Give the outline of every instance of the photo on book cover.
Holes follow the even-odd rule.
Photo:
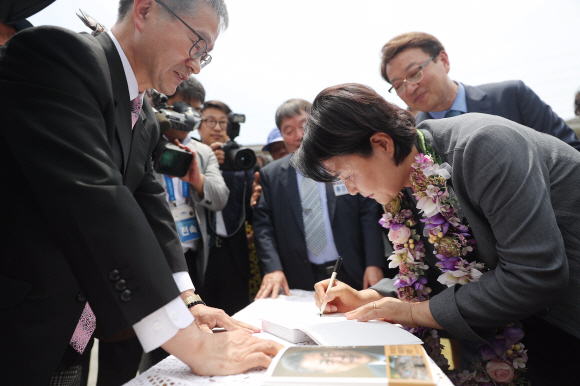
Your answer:
[[[273,377],[349,377],[372,378],[387,378],[385,349],[383,346],[361,347],[342,347],[338,348],[303,346],[289,347],[280,359],[272,374]],[[400,374],[405,374],[409,365],[405,363],[395,363]]]

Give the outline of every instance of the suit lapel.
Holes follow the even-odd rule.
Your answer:
[[[123,67],[119,54],[111,39],[107,33],[100,33],[97,38],[104,50],[109,65],[115,106],[115,112],[116,134],[121,146],[123,161],[121,172],[124,175],[126,171],[131,145],[131,139],[132,135],[130,106],[128,86]]]
[[[492,101],[486,98],[487,94],[479,88],[471,86],[464,85],[466,96],[466,101],[468,113],[469,112],[489,114],[492,114]]]
[[[337,198],[334,192],[334,188],[332,183],[325,183],[326,187],[327,207],[328,207],[330,223],[332,224],[334,217],[336,205],[336,202]]]
[[[294,168],[289,165],[290,155],[282,161],[280,178],[283,190],[286,194],[296,220],[303,235],[304,235],[304,225],[302,215],[300,192],[297,182],[296,172]]]

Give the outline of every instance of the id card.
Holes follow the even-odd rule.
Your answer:
[[[188,205],[182,205],[171,209],[174,220],[175,221],[179,236],[182,243],[193,240],[196,240],[200,238],[198,223],[196,218],[195,213],[192,207]]]
[[[333,187],[335,195],[335,196],[339,196],[343,195],[348,194],[348,191],[344,183],[345,182],[339,181],[335,181],[337,182],[333,182]]]

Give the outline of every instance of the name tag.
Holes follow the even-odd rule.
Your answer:
[[[345,185],[342,181],[336,181],[338,182],[333,182],[333,187],[335,195],[335,196],[339,196],[343,195],[348,194],[348,191]]]
[[[200,238],[199,228],[195,213],[192,207],[188,205],[182,205],[171,209],[173,218],[174,218],[179,236],[182,243],[187,241],[196,240]]]

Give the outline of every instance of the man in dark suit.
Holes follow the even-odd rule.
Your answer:
[[[388,90],[395,93],[412,109],[420,111],[416,116],[417,124],[427,119],[439,119],[458,115],[469,112],[476,112],[500,116],[534,129],[555,136],[580,151],[580,142],[571,128],[545,103],[528,87],[521,81],[508,81],[477,86],[469,86],[452,80],[448,75],[450,68],[450,62],[444,47],[434,36],[419,32],[410,32],[397,36],[386,43],[382,50],[381,73],[382,77],[393,86]]]
[[[254,222],[256,246],[264,277],[256,298],[277,297],[280,286],[288,296],[290,288],[312,290],[315,283],[330,277],[335,262],[339,255],[343,257],[343,265],[337,278],[360,289],[373,285],[384,277],[383,271],[386,267],[381,227],[377,224],[381,214],[380,207],[372,200],[359,196],[350,196],[342,184],[312,184],[312,200],[305,194],[309,181],[303,178],[289,163],[292,154],[299,148],[303,134],[303,126],[308,116],[306,112],[311,103],[300,99],[292,99],[280,106],[276,114],[276,123],[291,154],[264,167],[260,172],[262,193],[258,203],[254,208]],[[313,213],[318,213],[318,218],[310,218]]]
[[[79,381],[79,360],[94,329],[95,319],[105,335],[112,335],[132,326],[146,352],[160,346],[178,357],[198,374],[219,374],[237,372],[259,365],[267,366],[278,345],[251,337],[242,331],[215,335],[203,334],[196,326],[181,297],[192,293],[182,281],[187,269],[174,224],[161,186],[153,177],[151,153],[159,136],[159,130],[149,103],[142,100],[142,93],[150,87],[169,94],[191,73],[197,73],[211,59],[207,52],[212,48],[221,27],[227,24],[226,6],[215,8],[207,3],[182,3],[179,20],[168,6],[158,0],[121,1],[118,21],[111,30],[94,37],[54,27],[32,28],[17,34],[0,50],[0,114],[3,120],[0,130],[0,168],[8,183],[0,186],[0,241],[2,248],[0,263],[0,328],[2,379],[8,384],[68,384],[69,378]],[[242,354],[243,359],[239,363],[227,362],[225,358]]]

